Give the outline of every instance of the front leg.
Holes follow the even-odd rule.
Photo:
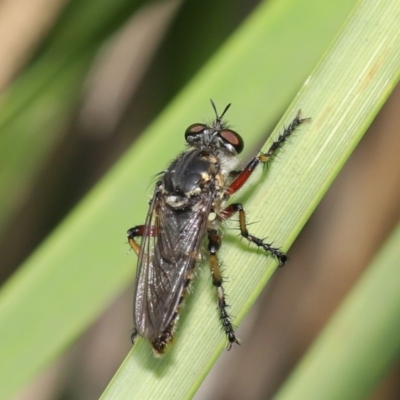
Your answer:
[[[237,173],[235,172],[232,174],[237,175],[233,181],[227,189],[225,193],[225,197],[226,199],[239,190],[246,182],[259,164],[263,164],[264,165],[268,163],[276,153],[278,149],[282,147],[289,137],[296,129],[300,125],[305,122],[309,122],[310,118],[301,118],[301,110],[299,110],[296,116],[290,124],[284,130],[272,144],[269,149],[266,153],[262,153],[258,156],[252,159],[249,163],[243,170]]]

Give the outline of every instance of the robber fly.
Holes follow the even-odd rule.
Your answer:
[[[144,226],[136,226],[128,230],[127,235],[131,247],[138,255],[138,262],[134,308],[134,318],[135,328],[132,338],[133,343],[138,335],[149,340],[156,355],[161,355],[173,338],[181,304],[188,291],[188,287],[194,275],[194,269],[198,261],[203,237],[207,236],[208,244],[209,261],[213,285],[216,289],[221,323],[228,340],[227,349],[241,342],[236,336],[226,304],[221,273],[217,253],[221,243],[221,223],[236,213],[239,217],[240,235],[274,257],[282,267],[288,258],[281,250],[250,234],[247,230],[245,212],[241,203],[226,204],[229,198],[243,186],[258,165],[267,163],[297,127],[307,120],[300,117],[300,112],[272,144],[268,151],[252,159],[244,169],[237,170],[238,161],[236,156],[243,151],[244,142],[238,133],[228,128],[223,118],[230,107],[229,103],[220,116],[212,99],[211,101],[215,115],[215,121],[209,125],[198,123],[189,126],[184,134],[188,148],[177,157],[166,170],[159,175]],[[135,240],[141,238],[141,245]]]

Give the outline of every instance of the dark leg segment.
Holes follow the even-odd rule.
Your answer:
[[[310,121],[310,118],[301,118],[301,110],[299,110],[296,116],[289,125],[289,126],[284,128],[284,130],[278,137],[276,141],[274,141],[267,152],[262,154],[263,158],[260,162],[264,163],[268,162],[273,156],[278,149],[283,145],[288,138],[296,129],[300,125],[305,122]]]
[[[139,225],[129,229],[127,232],[128,241],[131,247],[135,252],[139,256],[140,246],[135,240],[135,237],[151,236],[155,236],[156,234],[156,230],[154,226]]]
[[[240,189],[246,182],[259,164],[265,164],[269,162],[279,148],[285,143],[288,138],[295,130],[301,124],[310,120],[310,118],[301,118],[301,111],[299,110],[296,116],[290,124],[284,130],[272,144],[269,149],[266,153],[262,153],[257,157],[251,160],[247,166],[243,169],[233,181],[226,191],[226,197],[229,197]]]
[[[254,243],[255,245],[272,254],[272,256],[278,260],[280,267],[284,265],[287,261],[287,257],[282,251],[277,248],[272,247],[270,244],[266,243],[262,240],[250,234],[247,229],[246,222],[245,212],[241,203],[233,203],[225,208],[225,209],[222,213],[222,218],[225,219],[229,218],[238,211],[239,215],[239,222],[240,232],[241,236],[250,242]]]
[[[137,329],[134,329],[131,335],[131,341],[133,345],[135,344],[138,334],[136,330]]]
[[[221,243],[221,239],[216,230],[208,230],[208,238],[209,242],[208,247],[210,255],[210,267],[212,276],[212,280],[213,284],[217,289],[218,301],[218,306],[223,327],[228,339],[227,350],[231,349],[233,343],[240,344],[240,340],[236,337],[231,321],[231,319],[227,311],[228,306],[227,305],[225,299],[224,291],[222,285],[223,281],[220,270],[219,265],[218,259],[216,254],[219,248]]]

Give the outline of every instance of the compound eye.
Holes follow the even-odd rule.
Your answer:
[[[231,146],[235,150],[237,154],[241,153],[244,147],[244,143],[243,140],[239,134],[232,130],[228,129],[224,129],[220,131],[219,130],[219,135],[227,145]]]
[[[185,140],[189,143],[190,143],[196,140],[196,139],[203,131],[203,130],[208,127],[204,124],[196,123],[197,124],[193,124],[188,127],[185,132]]]

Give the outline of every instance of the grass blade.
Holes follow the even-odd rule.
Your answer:
[[[363,399],[367,398],[380,380],[397,359],[400,349],[400,293],[398,286],[400,275],[398,264],[400,257],[400,227],[399,225],[357,284],[349,294],[324,330],[280,391],[274,398],[278,400],[305,398],[313,398],[336,399],[340,398]]]
[[[254,190],[245,207],[252,211],[251,218],[255,221],[268,221],[268,236],[288,248],[356,145],[385,100],[398,82],[400,65],[398,46],[400,35],[396,27],[400,7],[397,3],[385,8],[383,2],[371,3],[366,1],[360,3],[346,26],[320,65],[309,78],[284,119],[287,124],[299,108],[303,109],[305,116],[312,116],[312,123],[301,130],[271,167],[266,181]],[[129,399],[133,393],[139,398],[190,398],[194,393],[223,348],[225,341],[218,329],[219,322],[216,313],[212,316],[211,311],[215,306],[215,299],[206,286],[212,286],[206,276],[202,276],[188,304],[190,312],[184,313],[182,326],[177,335],[178,345],[161,360],[154,359],[146,343],[139,342],[128,356],[103,395],[103,399]],[[225,285],[232,304],[232,313],[237,316],[237,323],[241,320],[275,269],[274,263],[251,250],[245,250],[233,240],[224,249],[224,264],[229,266],[229,282]],[[266,228],[257,224],[251,226],[254,234],[263,237]],[[251,274],[243,272],[243,265],[251,265]],[[373,19],[374,25],[364,23]],[[294,398],[300,398],[295,390]],[[357,47],[357,57],[353,56]]]
[[[308,21],[298,17],[309,15],[310,9],[319,12],[320,3],[314,0],[306,10],[302,2],[286,0],[262,5],[221,51],[156,121],[118,164],[25,264],[21,270],[5,285],[0,294],[0,352],[2,356],[0,374],[7,384],[0,387],[0,397],[6,398],[51,360],[84,329],[116,294],[133,276],[131,266],[133,262],[122,249],[126,228],[141,221],[147,210],[143,196],[148,190],[148,178],[163,168],[182,146],[181,132],[201,115],[210,115],[211,110],[206,100],[212,96],[217,104],[234,103],[230,120],[246,139],[247,148],[251,148],[265,128],[274,119],[316,61],[345,16],[349,2],[343,2],[343,8],[333,4],[324,11],[325,24],[318,19],[313,27],[318,32],[326,28],[325,35],[310,33]],[[341,138],[332,138],[332,144],[343,144],[338,159],[326,158],[337,167],[333,173],[330,166],[322,170],[313,193],[296,192],[300,183],[311,181],[316,177],[308,170],[292,187],[293,171],[315,147],[327,151],[321,130],[326,134],[350,121],[343,118],[333,122],[323,105],[322,100],[330,93],[315,85],[323,78],[319,78],[306,88],[313,91],[303,98],[301,105],[307,115],[313,116],[314,122],[298,135],[303,135],[300,147],[289,145],[283,155],[292,161],[285,163],[277,161],[270,171],[268,193],[252,198],[249,209],[280,209],[273,217],[268,216],[269,226],[267,234],[286,247],[292,241],[314,206],[324,191],[360,136],[360,132]],[[159,374],[183,372],[191,380],[183,384],[181,375],[167,384],[179,389],[181,395],[187,396],[194,392],[224,345],[223,335],[219,333],[217,312],[210,318],[210,310],[214,309],[214,294],[209,288],[207,276],[203,275],[198,281],[194,295],[189,300],[186,308],[196,305],[196,314],[184,312],[178,338],[180,343],[164,362],[164,368],[158,372],[148,348],[140,342],[135,350],[135,357],[128,357],[125,366],[105,395],[110,397],[136,389],[130,385],[133,372],[135,384],[145,384]],[[265,258],[246,251],[239,245],[239,252],[234,250],[225,257],[233,281],[226,289],[235,301],[233,312],[240,320],[273,270],[272,264],[265,270]],[[248,281],[240,279],[240,256],[254,264],[255,273]],[[306,197],[292,213],[289,204],[301,194]],[[390,90],[388,83],[394,80],[387,78],[379,93],[381,100]],[[195,349],[199,352],[196,363],[186,356]],[[305,54],[304,47],[313,37],[318,39]],[[370,119],[378,106],[375,102],[368,108]],[[284,27],[291,27],[287,35],[277,36],[277,31],[285,31]],[[254,212],[251,219],[258,220],[266,217]],[[297,112],[295,104],[285,122]],[[238,241],[227,240],[226,250]],[[364,113],[356,121],[365,125]],[[130,363],[140,359],[139,368]],[[336,112],[331,100],[326,103]],[[127,222],[133,209],[136,214]],[[146,165],[147,176],[141,178]],[[352,74],[345,83],[355,79]],[[343,112],[340,103],[337,112]],[[312,166],[319,165],[317,158]],[[172,385],[177,378],[179,385]],[[296,63],[299,58],[305,63]]]

